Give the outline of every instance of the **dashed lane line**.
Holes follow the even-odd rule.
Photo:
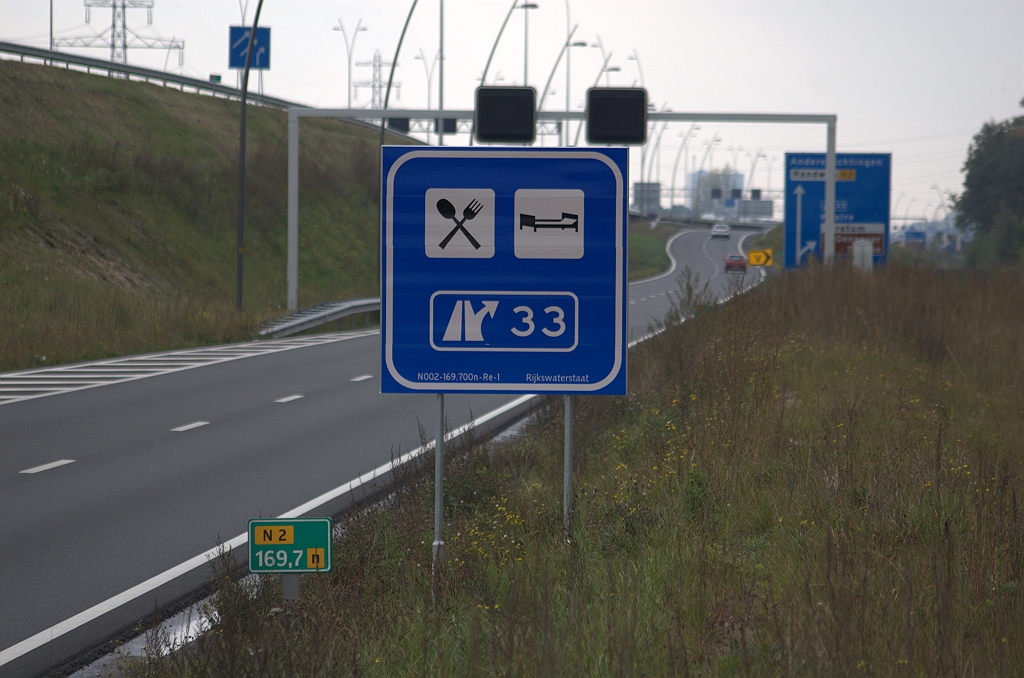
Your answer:
[[[373,375],[369,374],[364,374],[350,379],[351,382],[361,382],[373,378]]]
[[[198,421],[171,429],[172,432],[183,432],[187,431],[208,425],[211,422],[203,421]]]
[[[34,474],[56,468],[73,463],[77,460],[63,459],[52,462],[31,468],[19,471],[20,474]]]
[[[300,394],[297,394],[285,397],[275,400],[275,403],[288,403],[303,398],[304,396]]]
[[[378,329],[353,332],[321,334],[309,336],[185,350],[39,369],[0,374],[0,405],[157,376],[225,362],[353,339],[378,334]]]

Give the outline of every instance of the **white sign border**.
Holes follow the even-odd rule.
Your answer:
[[[624,338],[623,311],[623,288],[624,262],[622,202],[624,181],[618,166],[605,154],[593,151],[503,151],[493,150],[471,151],[467,150],[433,151],[418,150],[403,154],[389,169],[387,180],[387,198],[385,228],[385,249],[387,261],[384,283],[384,296],[387,324],[383,338],[386,365],[391,376],[401,385],[411,390],[430,392],[454,392],[458,391],[479,392],[589,392],[598,391],[614,381],[623,367],[622,355]],[[615,356],[612,368],[608,375],[599,381],[587,384],[573,385],[505,382],[493,384],[493,388],[487,388],[476,382],[461,383],[443,382],[414,382],[401,375],[394,364],[392,336],[393,328],[393,253],[394,179],[398,169],[408,161],[421,157],[436,158],[460,158],[565,159],[587,159],[600,161],[612,170],[616,183],[615,231],[616,253],[615,309]]]

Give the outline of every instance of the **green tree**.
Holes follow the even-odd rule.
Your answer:
[[[997,263],[1015,264],[1021,262],[1024,245],[1024,115],[1007,121],[986,123],[974,138],[963,167],[965,174],[964,190],[955,201],[958,214],[958,227],[964,231],[973,231],[974,237],[968,257],[972,265],[985,266]]]

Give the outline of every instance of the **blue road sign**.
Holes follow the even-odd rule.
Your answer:
[[[835,252],[836,257],[852,256],[853,241],[863,239],[872,241],[874,263],[881,264],[886,262],[890,226],[889,211],[891,184],[891,154],[838,153],[836,157],[837,169],[835,218],[836,229]],[[825,153],[786,153],[785,198],[784,267],[790,270],[805,264],[809,255],[821,256],[822,232],[824,223]]]
[[[627,207],[622,188],[627,185],[627,149],[433,148],[389,146],[382,149],[382,392],[521,392],[626,394],[627,276]]]
[[[229,38],[229,68],[236,69],[244,69],[249,40],[251,33],[251,26],[231,26]],[[250,70],[266,70],[270,68],[270,27],[257,27],[250,68]]]

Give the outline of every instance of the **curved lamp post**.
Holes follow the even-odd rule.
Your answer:
[[[431,100],[432,88],[433,74],[441,56],[437,52],[429,67],[427,64],[428,61],[421,47],[419,53],[413,56],[415,60],[420,60],[423,64],[427,81],[427,110],[430,110],[432,105],[432,98]],[[428,131],[427,138],[429,143],[430,134]]]
[[[748,190],[752,190],[753,182],[753,177],[756,166],[758,159],[766,157],[762,150],[760,149],[753,155],[752,159],[748,151],[748,158],[751,158],[751,166],[748,181]]]
[[[912,196],[910,202],[909,200],[908,205],[904,215],[903,223],[905,228],[909,217],[909,212],[913,203],[916,201],[916,197]]]
[[[507,24],[510,19],[513,12],[518,6],[519,0],[513,0],[504,20],[499,30],[484,67],[480,81],[482,86],[486,86],[486,78],[496,50]],[[472,146],[475,134],[475,119],[473,123],[474,128],[470,135],[469,145]]]
[[[601,76],[607,73],[620,71],[620,67],[614,66],[610,67],[607,65],[612,56],[612,53],[608,53],[604,60],[603,64],[592,87],[597,87],[600,81]],[[574,146],[578,146],[580,134],[584,125],[582,123],[578,128],[574,143]]]
[[[631,55],[627,57],[627,60],[635,61],[638,71],[639,79],[642,87],[646,90],[644,75],[640,59],[637,50],[634,48]]]
[[[906,196],[906,191],[902,191],[898,197],[895,203],[891,214],[894,216],[898,215],[898,209],[901,199]]]
[[[352,57],[356,40],[358,33],[367,31],[367,26],[362,26],[360,18],[350,40],[341,20],[339,17],[338,25],[333,27],[332,31],[339,31],[343,33],[343,37],[346,45],[347,65],[347,107],[351,110],[352,88]]]
[[[259,0],[255,13],[253,24],[250,32],[242,81],[240,121],[239,168],[237,223],[236,297],[236,311],[241,312],[243,308],[244,231],[245,194],[246,119],[248,82],[259,17],[262,9],[263,0]]]
[[[703,157],[697,173],[697,184],[695,187],[695,193],[693,197],[693,208],[696,209],[697,193],[697,189],[699,189],[699,183],[705,162],[716,144],[722,143],[717,131],[709,142],[705,142],[707,148]]]
[[[683,141],[675,160],[673,168],[670,201],[670,205],[674,205],[675,192],[676,188],[676,179],[678,166],[680,159],[683,155],[687,147],[690,136],[695,130],[699,130],[700,128],[696,123],[692,123],[690,128],[683,137]]]
[[[551,83],[563,55],[567,54],[569,48],[573,46],[586,45],[585,42],[570,43],[572,36],[578,27],[573,27],[567,39],[558,55],[537,103],[537,111],[540,111],[547,94],[549,92]]]

